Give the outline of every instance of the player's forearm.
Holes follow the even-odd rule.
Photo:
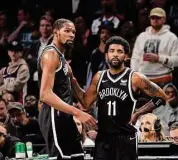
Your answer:
[[[81,106],[86,106],[85,99],[85,92],[79,85],[75,78],[72,78],[71,82],[72,84],[72,88],[74,95],[78,101],[83,105]]]
[[[134,123],[132,124],[136,123],[136,122],[138,118],[139,117],[144,114],[152,112],[152,111],[162,105],[165,105],[165,101],[162,99],[158,97],[153,97],[155,98],[151,98],[153,99],[151,100],[140,108],[133,114],[131,119],[131,123]]]
[[[80,111],[80,110],[68,104],[63,101],[51,91],[42,91],[40,94],[40,101],[41,101],[49,105],[57,110],[70,114],[76,116]]]

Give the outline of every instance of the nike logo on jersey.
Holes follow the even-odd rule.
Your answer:
[[[130,140],[132,140],[136,138],[137,137],[130,137]]]
[[[121,79],[121,81],[120,85],[125,86],[127,85],[127,79],[123,80],[125,79]]]
[[[102,80],[102,83],[104,83],[108,81],[109,80]]]
[[[121,79],[121,83],[127,83],[127,79],[123,80],[125,79]]]

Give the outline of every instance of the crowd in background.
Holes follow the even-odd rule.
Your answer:
[[[95,0],[86,1],[82,0],[69,2],[65,0],[65,3],[54,1],[19,1],[11,11],[8,5],[8,0],[4,5],[0,7],[0,78],[0,144],[1,139],[4,135],[13,142],[20,141],[31,141],[36,144],[43,144],[45,143],[40,131],[38,122],[39,102],[39,93],[37,67],[38,57],[44,46],[50,43],[52,35],[53,23],[57,18],[68,18],[74,22],[76,29],[76,34],[74,46],[72,50],[66,50],[65,56],[73,71],[74,75],[82,88],[86,89],[89,85],[93,76],[97,71],[106,69],[108,68],[104,53],[105,43],[111,36],[116,35],[123,37],[130,43],[131,49],[126,65],[132,69],[141,72],[151,80],[159,85],[171,99],[171,103],[163,105],[156,109],[151,113],[140,116],[135,126],[138,130],[140,142],[163,141],[172,141],[178,144],[178,51],[178,1],[174,0]],[[93,145],[97,132],[96,130],[92,130],[86,131],[81,122],[74,118],[77,125],[82,136],[81,142],[85,145]],[[136,109],[148,102],[150,98],[140,93],[140,97],[137,103]],[[152,33],[151,28],[156,22],[159,23],[158,33]],[[91,112],[97,119],[97,103]],[[157,16],[151,16],[150,10],[156,7],[155,13],[160,14]],[[81,108],[75,99],[74,104]],[[39,152],[45,153],[45,149]]]

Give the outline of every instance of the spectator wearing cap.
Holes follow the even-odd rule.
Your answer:
[[[14,41],[7,46],[8,54],[11,60],[11,61],[8,66],[1,69],[0,72],[0,93],[1,95],[6,92],[8,92],[12,93],[15,97],[16,101],[24,102],[23,101],[23,96],[25,96],[26,92],[26,84],[29,78],[29,69],[27,64],[23,58],[22,59],[23,53],[23,48],[21,44],[19,42],[15,41]]]
[[[11,123],[7,125],[7,133],[8,133],[13,136],[17,137],[23,141],[25,142],[30,141],[36,143],[44,143],[43,139],[39,126],[38,121],[35,119],[29,118],[26,116],[26,112],[24,107],[23,106],[20,102],[10,102],[8,106],[8,112],[10,116],[11,120]]]
[[[166,18],[166,14],[164,10],[160,8],[153,8],[150,13],[149,17],[151,26],[148,27],[145,32],[142,32],[137,38],[134,47],[131,59],[131,68],[136,71],[138,71],[143,74],[147,76],[150,80],[156,83],[161,87],[165,86],[168,83],[172,82],[173,77],[172,76],[172,69],[177,66],[178,66],[178,43],[177,36],[173,33],[170,30],[170,26],[166,25],[165,26]]]

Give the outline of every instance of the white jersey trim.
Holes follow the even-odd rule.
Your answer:
[[[57,135],[56,130],[54,116],[54,109],[55,108],[51,107],[51,118],[52,126],[53,136],[56,148],[57,148],[60,154],[63,159],[71,159],[71,157],[85,156],[84,155],[84,153],[72,154],[70,156],[64,155],[58,143]]]
[[[126,68],[124,72],[119,76],[115,79],[112,78],[109,73],[109,68],[107,71],[107,75],[110,80],[114,83],[121,79],[127,72],[129,69],[130,68]]]
[[[101,82],[104,74],[107,70],[104,70],[101,74],[100,78],[99,79],[99,80],[97,87],[97,93],[98,93]]]

